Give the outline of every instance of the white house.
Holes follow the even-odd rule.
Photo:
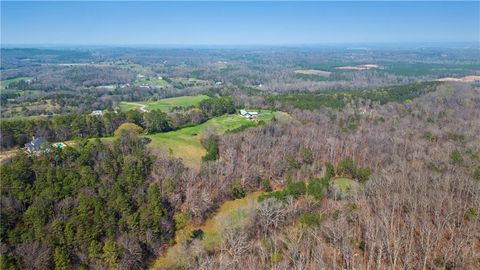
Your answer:
[[[91,115],[94,116],[102,116],[103,114],[104,113],[100,110],[96,110],[92,111]]]
[[[256,119],[258,115],[258,112],[254,111],[247,111],[243,109],[241,109],[240,112],[241,115],[246,118],[251,119]]]

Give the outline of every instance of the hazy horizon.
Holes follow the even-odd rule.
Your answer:
[[[453,44],[466,43],[477,44],[480,39],[479,12],[480,2],[277,2],[45,2],[1,1],[1,41],[2,47],[21,46],[75,46],[156,47],[200,47],[277,46],[321,46],[366,44],[371,45],[414,44]]]

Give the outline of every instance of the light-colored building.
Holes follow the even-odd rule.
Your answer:
[[[94,116],[102,116],[103,114],[104,113],[100,110],[96,110],[92,111],[91,115]]]
[[[255,111],[247,111],[243,109],[241,109],[240,112],[241,115],[246,118],[251,119],[256,119],[259,113]]]

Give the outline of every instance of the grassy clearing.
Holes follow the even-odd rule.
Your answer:
[[[0,83],[0,89],[6,89],[4,88],[10,84],[10,83],[17,82],[21,80],[30,80],[33,78],[31,77],[16,77],[18,78],[14,78],[5,80],[1,80]]]
[[[299,70],[295,70],[294,73],[296,74],[311,75],[315,75],[319,76],[328,77],[330,76],[331,72],[327,71],[311,69],[303,69]]]
[[[185,86],[200,86],[208,84],[208,81],[203,80],[195,78],[176,77],[170,79],[173,84],[182,84]]]
[[[248,194],[245,198],[224,202],[211,218],[207,219],[205,223],[199,226],[188,224],[186,228],[176,233],[176,244],[172,246],[160,257],[152,265],[151,269],[172,269],[182,261],[181,252],[182,244],[189,240],[191,232],[199,229],[204,232],[202,242],[205,246],[207,250],[213,251],[219,246],[221,239],[221,233],[224,228],[236,227],[235,228],[244,226],[252,221],[255,206],[258,200],[258,196],[263,192],[256,192]]]
[[[253,125],[253,122],[236,114],[231,115],[225,115],[211,119],[202,124],[196,126],[184,128],[179,130],[163,133],[159,133],[145,136],[152,140],[149,147],[169,150],[172,155],[176,157],[181,158],[186,165],[192,168],[200,168],[202,155],[203,157],[206,153],[205,148],[201,145],[200,140],[206,128],[211,128],[218,134],[222,134],[229,130],[232,130],[247,125]],[[260,111],[259,120],[268,121],[275,115],[279,115],[280,117],[284,117],[284,113],[268,111]]]
[[[163,99],[156,101],[129,102],[122,102],[119,104],[121,111],[126,111],[135,109],[139,109],[143,105],[148,110],[152,110],[159,109],[163,111],[168,111],[174,107],[185,107],[198,105],[201,101],[210,98],[205,95],[198,95],[196,96],[185,96],[170,98]]]
[[[169,85],[168,82],[162,79],[156,78],[153,78],[149,79],[144,79],[136,80],[135,83],[137,85],[146,85],[154,87],[165,87]]]
[[[358,183],[355,181],[351,179],[347,178],[335,178],[333,184],[337,186],[338,186],[340,191],[344,194],[347,194],[354,189],[358,187]]]
[[[17,155],[22,150],[18,149],[14,149],[12,150],[4,151],[0,152],[0,163],[4,162],[4,161],[13,157]]]

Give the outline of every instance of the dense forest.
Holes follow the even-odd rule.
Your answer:
[[[202,222],[225,200],[244,197],[246,193],[257,190],[266,191],[254,208],[255,217],[250,225],[222,232],[222,248],[213,254],[202,247],[201,240],[196,238],[184,244],[183,259],[178,267],[192,269],[231,268],[244,266],[247,260],[250,270],[264,267],[295,268],[343,268],[352,269],[354,265],[417,268],[451,267],[469,269],[479,266],[474,256],[478,227],[480,152],[480,126],[476,120],[480,115],[479,89],[459,84],[437,86],[436,91],[406,103],[375,104],[365,112],[349,103],[341,110],[323,108],[315,111],[291,110],[295,122],[275,121],[265,126],[225,135],[216,140],[219,160],[206,161],[197,174],[166,154],[151,155],[137,135],[125,132],[111,144],[81,141],[78,147],[52,152],[39,157],[18,156],[2,167],[2,217],[2,232],[3,252],[2,263],[4,267],[68,269],[72,266],[98,268],[143,268],[147,257],[160,254],[175,235],[175,213],[185,213],[191,221]],[[360,187],[344,196],[334,186],[335,177],[348,177],[357,181]],[[349,119],[355,119],[355,125],[344,128]],[[24,256],[33,252],[43,256]]]
[[[367,49],[327,48],[195,49],[126,48],[58,49],[2,49],[1,83],[0,246],[0,269],[427,269],[478,269],[480,238],[480,96],[478,51],[470,48]],[[46,151],[28,152],[22,147],[33,138],[44,138],[49,144],[66,143],[64,147],[49,147]],[[201,101],[186,104],[166,97],[186,97],[192,99],[201,96]],[[198,166],[193,166],[179,152],[198,156]],[[233,205],[239,209],[224,209],[225,204]],[[437,80],[449,76],[457,80]],[[475,79],[463,80],[468,75]]]
[[[172,208],[164,197],[158,183],[146,180],[152,171],[153,158],[146,149],[141,139],[130,134],[125,133],[109,146],[97,141],[82,141],[78,148],[70,148],[49,153],[40,157],[32,158],[22,155],[14,158],[8,166],[2,167],[2,225],[1,237],[3,245],[3,255],[8,250],[8,255],[2,256],[2,269],[11,269],[17,267],[24,269],[70,269],[74,265],[83,268],[115,268],[128,269],[145,267],[145,259],[173,237],[174,227]]]
[[[258,269],[263,268],[296,269],[350,269],[375,267],[416,269],[420,268],[478,269],[477,253],[480,198],[480,126],[477,120],[480,115],[480,90],[457,86],[456,91],[450,87],[442,87],[432,94],[403,105],[396,103],[376,106],[358,120],[358,125],[351,129],[342,128],[342,122],[357,113],[352,107],[332,116],[332,111],[323,109],[315,112],[293,111],[297,124],[278,122],[265,127],[227,136],[220,141],[221,159],[204,167],[195,185],[199,190],[186,196],[192,217],[202,219],[206,214],[205,209],[211,209],[225,198],[233,196],[231,187],[239,183],[234,179],[240,179],[241,187],[248,191],[271,186],[286,186],[285,190],[268,193],[254,210],[254,217],[248,225],[223,232],[222,250],[213,254],[201,248],[202,242],[187,244],[183,256],[193,259],[183,262],[182,266],[189,269],[236,268]],[[346,175],[359,180],[360,188],[346,196],[339,196],[330,177]],[[270,182],[265,187],[264,179]]]

